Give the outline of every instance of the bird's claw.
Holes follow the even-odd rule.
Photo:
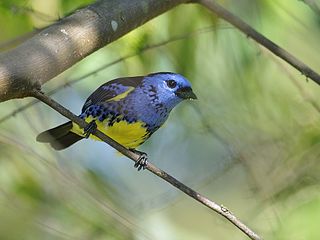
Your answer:
[[[90,134],[91,134],[97,129],[97,125],[95,121],[93,120],[84,128],[84,132],[85,138],[89,138]]]
[[[134,152],[140,155],[138,160],[135,162],[134,166],[139,172],[142,168],[143,170],[147,167],[148,163],[148,158],[146,153],[135,150],[134,151]]]

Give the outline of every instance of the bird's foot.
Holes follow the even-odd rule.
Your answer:
[[[84,132],[85,138],[89,138],[90,134],[91,134],[97,129],[97,125],[95,121],[96,120],[92,120],[84,129]]]
[[[139,157],[137,161],[135,162],[134,166],[139,172],[142,168],[143,170],[147,167],[148,163],[148,157],[146,153],[132,149],[130,150],[132,151],[139,155]]]

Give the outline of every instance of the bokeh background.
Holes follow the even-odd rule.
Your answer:
[[[203,8],[195,4],[182,5],[144,25],[117,41],[91,55],[44,86],[43,90],[51,94],[54,99],[78,114],[87,96],[100,85],[109,80],[123,76],[144,75],[151,72],[170,71],[181,73],[191,81],[199,100],[183,103],[174,110],[165,126],[139,149],[147,152],[151,161],[186,184],[233,211],[236,215],[266,239],[301,240],[319,239],[320,203],[319,161],[320,151],[320,87],[228,24],[218,19]],[[40,102],[35,104],[33,99],[22,99],[0,103],[0,239],[20,240],[39,239],[47,240],[64,239],[136,239],[169,240],[248,239],[241,232],[221,217],[204,207],[153,175],[146,171],[138,172],[133,168],[133,163],[105,144],[88,140],[83,141],[64,151],[56,152],[46,145],[35,142],[36,134],[67,120]],[[320,73],[319,51],[320,17],[317,1],[279,0],[226,0],[221,3],[268,37]],[[92,1],[85,0],[0,0],[0,51],[6,51],[28,38],[32,33]],[[33,105],[29,108],[12,113],[27,104]]]

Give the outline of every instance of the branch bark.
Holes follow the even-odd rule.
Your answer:
[[[157,167],[149,162],[147,163],[146,169],[166,181],[186,194],[210,209],[223,216],[244,233],[251,239],[256,240],[261,240],[262,238],[253,231],[235,216],[229,209],[210,200],[206,197],[195,191],[179,181],[172,176]],[[81,128],[85,128],[88,124],[82,119],[78,117],[58,103],[52,99],[41,92],[35,90],[30,94],[46,104],[73,122],[77,123]],[[138,153],[131,151],[115,141],[97,129],[91,134],[96,136],[106,143],[120,152],[135,162],[137,162],[140,156]]]
[[[152,0],[100,0],[95,3],[77,11],[71,15],[48,27],[37,34],[17,47],[9,51],[0,54],[0,102],[15,98],[21,98],[29,95],[35,89],[40,89],[41,85],[48,81],[98,49],[117,39],[153,18],[167,11],[181,3],[187,2],[187,0],[168,0],[164,1]]]
[[[247,36],[251,38],[261,45],[268,49],[274,54],[285,61],[298,70],[304,75],[320,85],[320,75],[308,66],[294,56],[293,55],[276,44],[257,31],[238,17],[220,5],[214,0],[199,0],[199,3],[208,9],[213,12],[221,18],[228,22],[241,31]]]

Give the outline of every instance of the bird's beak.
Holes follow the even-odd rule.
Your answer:
[[[191,87],[182,87],[184,88],[180,88],[176,90],[175,94],[179,97],[183,99],[197,99],[197,97],[193,91],[192,91]]]

